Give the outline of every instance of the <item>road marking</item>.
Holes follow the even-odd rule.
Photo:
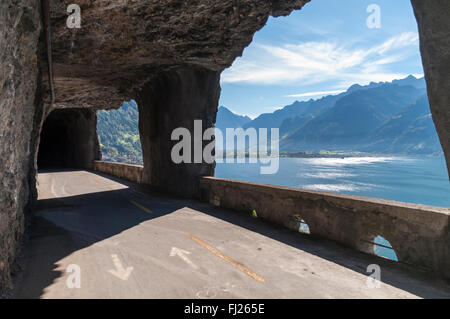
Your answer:
[[[189,238],[204,248],[208,250],[217,256],[223,259],[234,266],[238,269],[246,274],[255,280],[261,282],[265,282],[265,278],[257,274],[244,265],[237,261],[220,251],[216,249],[200,239],[191,234],[185,234],[185,236]]]
[[[173,257],[177,256],[182,259],[182,260],[196,270],[200,268],[192,262],[186,255],[192,254],[188,251],[187,251],[180,249],[176,247],[172,247],[172,249],[170,253],[170,256]]]
[[[57,193],[56,195],[55,184],[54,179],[52,179],[51,182],[51,188],[50,186],[51,193],[55,196],[53,197],[58,197]]]
[[[146,212],[151,214],[152,212],[152,211],[136,202],[137,201],[131,200],[130,203],[131,203],[142,210]]]
[[[65,181],[62,187],[62,193],[67,196],[68,195],[69,195],[66,190],[66,181]]]
[[[115,267],[115,269],[107,271],[110,273],[115,276],[124,281],[128,280],[133,270],[133,267],[127,267],[127,269],[124,268],[122,264],[117,255],[113,254],[111,257]]]

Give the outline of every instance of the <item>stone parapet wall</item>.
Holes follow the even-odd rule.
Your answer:
[[[284,226],[294,230],[298,230],[302,219],[309,227],[311,234],[330,239],[364,252],[373,253],[374,247],[372,243],[377,236],[381,236],[389,241],[396,253],[399,261],[450,279],[450,235],[449,231],[450,209],[345,195],[303,190],[292,188],[236,181],[211,177],[203,177],[200,182],[201,199],[214,205],[248,213],[256,211],[258,217]]]
[[[92,165],[92,169],[97,171],[118,177],[130,181],[138,183],[142,183],[143,166],[134,165],[118,163],[99,161],[94,161]]]

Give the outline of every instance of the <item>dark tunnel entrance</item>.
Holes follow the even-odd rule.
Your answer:
[[[98,140],[96,124],[97,121],[96,112],[88,109],[77,109],[58,109],[51,112],[47,117],[43,125],[40,138],[40,142],[37,161],[39,169],[46,168],[89,168],[93,160],[101,159],[100,149]]]

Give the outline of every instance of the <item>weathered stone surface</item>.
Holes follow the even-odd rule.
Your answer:
[[[295,9],[300,9],[308,0],[161,0],[94,1],[88,0],[80,0],[76,2],[81,8],[81,29],[70,29],[66,27],[67,9],[72,0],[51,1],[53,60],[55,72],[56,107],[71,107],[118,108],[124,99],[134,98],[134,89],[139,89],[155,74],[174,66],[186,65],[200,67],[219,72],[231,65],[235,58],[242,54],[244,48],[249,45],[255,32],[263,27],[270,15],[277,16],[288,14]]]
[[[99,141],[97,131],[97,116],[95,110],[87,109],[71,108],[73,109],[57,109],[51,112],[45,120],[41,131],[38,155],[38,168],[90,168],[93,161],[101,159],[101,155]]]
[[[419,0],[412,0],[412,2],[419,27],[421,53],[424,67],[431,110],[433,117],[447,160],[448,169],[450,175],[450,83],[449,79],[450,75],[450,1],[446,0],[431,0],[427,1]]]
[[[137,102],[139,109],[139,125],[144,165],[143,182],[151,185],[156,189],[185,197],[196,197],[198,193],[198,181],[200,176],[214,175],[214,164],[208,164],[204,162],[202,157],[199,163],[194,163],[194,120],[202,120],[201,139],[206,129],[213,127],[216,119],[217,107],[220,94],[220,73],[199,68],[179,68],[169,71],[161,72],[140,91],[137,97]],[[178,141],[171,141],[172,132],[178,128],[187,128],[191,133],[191,163],[176,164],[171,157],[171,150]]]
[[[38,1],[32,0],[0,1],[0,293],[10,282],[10,273],[13,268],[15,256],[24,227],[24,212],[29,203],[35,188],[34,175],[34,156],[37,133],[37,125],[42,115],[42,106],[39,95],[39,64],[37,51],[40,32],[40,21],[38,9]]]

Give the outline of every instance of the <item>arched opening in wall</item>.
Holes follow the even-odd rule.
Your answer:
[[[366,1],[350,0],[343,3],[332,0],[310,2],[287,17],[270,18],[266,26],[256,34],[251,44],[229,69],[223,72],[221,82],[222,90],[216,125],[224,144],[222,148],[228,160],[218,162],[215,171],[216,177],[345,194],[445,207],[450,207],[450,186],[445,159],[431,114],[420,52],[417,24],[410,0],[381,1],[376,5],[369,5]],[[240,147],[230,142],[237,140],[228,138],[227,129],[236,130],[242,129],[247,138],[259,132],[259,139]],[[275,138],[266,145],[275,145],[269,152],[260,147],[261,131]],[[272,128],[278,132],[278,138],[272,134]]]
[[[398,258],[396,253],[389,241],[387,240],[383,237],[379,235],[378,236],[374,238],[373,245],[373,253],[378,256],[394,261],[398,262]]]
[[[139,130],[139,113],[136,101],[132,100],[128,102],[124,102],[122,106],[116,110],[101,110],[97,112],[97,127],[102,155],[102,160],[107,161],[130,164],[143,165],[142,152]]]
[[[41,131],[37,161],[38,169],[59,168],[88,168],[93,160],[100,159],[97,135],[96,130],[96,118],[95,111],[89,109],[73,108],[68,109],[57,109],[52,111],[45,120]]]
[[[305,221],[306,220],[301,219],[299,227],[299,232],[305,234],[310,235],[311,233],[309,226]]]

